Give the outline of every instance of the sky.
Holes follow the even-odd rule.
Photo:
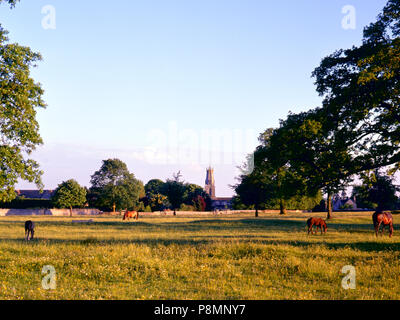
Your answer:
[[[73,178],[83,185],[90,187],[90,178],[101,166],[103,159],[118,158],[125,162],[136,177],[145,183],[154,178],[165,180],[180,170],[185,181],[204,186],[207,166],[214,166],[217,196],[232,196],[234,192],[230,186],[234,184],[247,154],[255,150],[258,135],[268,128],[279,127],[279,119],[284,119],[288,113],[305,111],[320,105],[321,99],[317,94],[311,74],[324,57],[341,48],[348,48],[361,43],[363,27],[374,21],[387,0],[123,0],[116,2],[101,0],[22,0],[13,11],[5,5],[0,5],[0,24],[9,31],[10,42],[17,42],[41,53],[43,59],[32,72],[32,77],[43,85],[47,109],[39,110],[37,115],[44,144],[36,149],[32,157],[39,162],[44,173],[43,180],[46,189],[54,189],[63,181]],[[347,18],[351,12],[345,10],[350,4],[355,10],[353,26]],[[17,189],[35,189],[34,185],[21,181]]]

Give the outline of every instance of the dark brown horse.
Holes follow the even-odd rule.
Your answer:
[[[25,237],[26,241],[31,240],[34,238],[35,229],[35,225],[33,221],[26,221],[25,224]]]
[[[313,235],[314,233],[313,227],[316,226],[316,233],[315,231],[316,235],[319,227],[321,230],[321,234],[324,233],[326,233],[327,229],[327,225],[325,221],[323,219],[319,218],[309,218],[307,222],[308,230],[308,234],[310,234],[310,231]]]
[[[393,227],[393,217],[391,213],[378,210],[373,215],[373,221],[375,229],[376,235],[377,237],[381,226],[382,224],[383,226],[382,231],[382,235],[383,235],[385,227],[388,226],[389,228],[389,237],[392,237],[394,228]]]
[[[130,211],[126,210],[123,217],[123,220],[131,220],[129,219],[134,218],[136,220],[140,219],[139,218],[139,213],[136,211]]]

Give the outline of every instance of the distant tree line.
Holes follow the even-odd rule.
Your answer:
[[[0,203],[0,207],[21,209],[34,208],[69,208],[72,216],[72,209],[86,207],[97,208],[104,211],[112,211],[114,212],[126,210],[146,211],[148,212],[169,209],[174,211],[178,210],[189,211],[207,211],[211,210],[211,199],[207,193],[199,185],[183,182],[180,172],[174,174],[172,179],[168,179],[164,182],[158,179],[150,180],[145,186],[140,180],[136,179],[133,173],[130,173],[125,163],[118,159],[109,159],[103,161],[102,167],[91,176],[91,187],[87,188],[80,186],[78,182],[72,179],[61,183],[54,192],[53,197],[49,200],[33,199],[26,199],[19,197],[10,202],[6,202]]]

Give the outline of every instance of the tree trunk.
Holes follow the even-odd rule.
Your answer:
[[[332,218],[333,209],[332,206],[332,196],[329,192],[328,194],[327,203],[327,220],[333,219]]]
[[[258,218],[259,217],[258,208],[258,204],[256,204],[255,207],[256,211],[255,212],[255,217]]]
[[[285,201],[284,199],[280,199],[280,214],[282,215],[286,215],[287,213],[287,211]]]
[[[70,217],[74,216],[73,215],[72,211],[72,207],[70,206],[69,210],[70,208]]]

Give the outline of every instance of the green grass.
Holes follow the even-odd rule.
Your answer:
[[[137,222],[122,222],[120,218],[103,217],[94,219],[94,224],[73,224],[70,218],[34,217],[37,239],[31,242],[23,241],[25,217],[0,217],[0,299],[400,299],[400,237],[396,230],[393,238],[384,237],[376,239],[373,231],[371,213],[339,213],[328,225],[328,235],[307,236],[305,224],[307,214],[289,214],[285,217],[271,214],[263,214],[257,219],[247,214],[224,217],[180,217],[144,218]],[[357,273],[357,290],[343,290],[340,284],[344,275],[340,272],[345,265],[355,265]],[[57,273],[57,288],[51,291],[42,289],[42,268],[45,264],[54,266]],[[400,217],[395,216],[395,223],[400,221]]]

